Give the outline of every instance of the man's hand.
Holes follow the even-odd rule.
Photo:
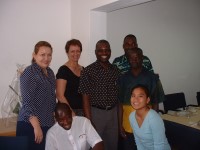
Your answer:
[[[119,132],[121,137],[125,139],[127,138],[127,136],[123,127],[120,127]]]

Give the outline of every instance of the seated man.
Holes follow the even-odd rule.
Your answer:
[[[72,112],[67,104],[63,103],[59,103],[56,105],[55,112],[55,118],[57,122],[55,125],[48,130],[46,138],[46,145],[45,149],[48,150],[89,150],[91,146],[93,150],[103,150],[104,148],[102,139],[100,137],[90,122],[87,118],[83,117],[76,116],[72,117]]]

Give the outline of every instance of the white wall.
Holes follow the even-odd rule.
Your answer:
[[[97,59],[96,58],[94,51],[96,42],[101,39],[106,39],[106,13],[100,12],[92,11],[93,9],[103,5],[109,4],[110,3],[115,1],[117,0],[82,0],[84,1],[76,0],[72,0],[71,3],[71,14],[72,30],[71,28],[72,33],[72,37],[79,38],[83,45],[83,51],[81,55],[80,63],[84,66],[86,66]]]
[[[63,64],[66,60],[64,49],[66,41],[72,38],[77,38],[83,43],[83,51],[80,63],[85,66],[96,60],[94,53],[95,44],[100,38],[108,39],[111,44],[112,52],[111,62],[117,56],[122,55],[122,41],[125,35],[129,33],[135,34],[138,38],[139,46],[143,49],[145,54],[151,58],[155,71],[159,73],[166,93],[177,91],[185,91],[187,100],[195,101],[195,93],[199,88],[200,83],[199,79],[200,75],[198,64],[199,64],[199,51],[197,45],[200,41],[199,35],[199,4],[199,0],[192,0],[188,1],[184,0],[159,0],[129,8],[120,10],[106,14],[107,13],[91,11],[95,8],[118,0],[59,0],[59,2],[52,0],[39,0],[41,1],[21,0],[16,1],[10,0],[0,0],[0,52],[0,68],[1,72],[0,81],[0,106],[8,90],[8,86],[16,73],[16,63],[29,65],[31,60],[31,56],[35,44],[40,40],[44,40],[48,41],[52,44],[54,52],[51,67],[56,73],[59,66]],[[107,21],[109,26],[106,27]],[[130,13],[132,17],[128,17]]]
[[[145,55],[149,57],[152,62],[155,72],[159,74],[166,94],[170,93],[183,91],[186,96],[187,104],[192,103],[196,104],[196,92],[200,90],[200,66],[199,68],[200,60],[199,58],[200,54],[200,50],[199,46],[200,40],[200,0],[157,0],[155,1],[108,13],[107,19],[107,36],[112,48],[112,55],[111,60],[118,56],[123,54],[122,44],[124,36],[130,33],[135,35],[138,39],[139,47],[143,49]]]
[[[29,65],[31,61],[31,56],[35,45],[37,41],[44,40],[50,42],[53,48],[53,59],[51,65],[52,69],[57,72],[58,67],[66,61],[66,57],[64,48],[66,41],[71,38],[71,31],[70,0],[59,0],[59,2],[52,0],[42,0],[38,1],[30,0],[19,0],[15,1],[11,0],[1,0],[0,3],[0,52],[1,52],[0,59],[0,71],[1,69],[0,78],[0,106],[3,101],[8,90],[8,86],[13,78],[16,72],[16,63],[24,64]]]
[[[66,62],[66,55],[64,50],[65,42],[72,38],[77,38],[83,43],[83,52],[81,58],[80,63],[85,66],[96,60],[94,53],[94,48],[96,41],[102,38],[106,38],[106,14],[101,12],[94,12],[90,10],[115,1],[117,0],[86,0],[82,1],[78,0],[61,0],[57,1],[53,0],[42,0],[38,1],[30,0],[19,0],[15,1],[11,0],[0,0],[0,46],[1,44],[0,53],[1,51],[0,60],[0,68],[1,72],[0,81],[0,107],[4,100],[10,84],[16,72],[16,63],[30,65],[31,58],[34,46],[39,40],[45,40],[51,43],[53,47],[53,59],[51,65],[51,67],[56,74],[58,67]]]

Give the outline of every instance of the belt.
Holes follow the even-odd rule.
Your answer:
[[[106,106],[105,108],[100,106],[92,105],[92,107],[93,107],[104,110],[110,110],[116,106],[117,105],[110,106]]]

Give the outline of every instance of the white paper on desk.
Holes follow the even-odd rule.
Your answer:
[[[197,108],[195,107],[189,106],[189,109],[188,110],[193,113],[197,112]]]
[[[177,114],[177,112],[175,111],[170,110],[166,113],[169,115],[176,116]]]
[[[178,113],[177,111],[177,116],[186,116],[190,114],[190,112],[186,111],[179,111]]]

